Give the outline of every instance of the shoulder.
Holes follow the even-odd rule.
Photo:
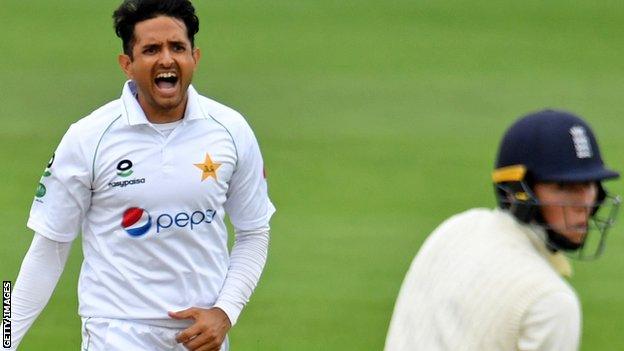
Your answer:
[[[234,109],[207,97],[198,94],[198,100],[201,108],[206,117],[213,120],[227,130],[232,136],[235,139],[243,138],[250,135],[254,135],[246,119],[241,113]]]
[[[520,283],[524,281],[539,284],[546,282],[558,285],[565,283],[563,280],[551,266],[547,258],[533,244],[527,233],[528,229],[507,212],[497,209],[474,208],[451,217],[441,224],[427,240],[431,244],[445,250],[452,250],[465,259],[469,261],[481,262],[485,266],[497,267],[493,273],[500,276],[499,278]],[[526,272],[532,272],[528,276]]]
[[[69,127],[56,151],[58,157],[58,153],[67,154],[70,159],[80,164],[88,165],[89,161],[97,148],[97,146],[105,133],[113,127],[121,118],[121,104],[119,100],[115,100],[97,109],[88,115],[78,120]]]
[[[496,211],[491,209],[485,208],[473,208],[457,214],[449,218],[447,221],[456,221],[477,220],[483,220],[494,219]]]
[[[494,217],[493,210],[482,208],[475,208],[454,215],[450,217],[437,226],[431,234],[427,238],[419,250],[419,255],[423,256],[429,253],[442,251],[448,254],[452,251],[461,251],[463,255],[474,255],[480,247],[482,228],[491,228],[488,224],[494,221]],[[476,250],[463,250],[468,247],[477,245]]]
[[[86,143],[97,143],[102,133],[113,126],[121,117],[122,104],[120,100],[114,100],[100,107],[92,112],[88,115],[80,119],[71,125],[68,131],[68,136],[74,137]]]
[[[452,216],[442,223],[436,230],[448,230],[457,231],[463,233],[469,233],[473,239],[482,237],[495,240],[508,245],[511,250],[516,248],[517,241],[526,244],[530,242],[525,232],[527,229],[525,224],[521,223],[512,215],[506,211],[497,208],[493,209],[483,208],[474,208]]]
[[[454,215],[450,217],[439,225],[436,231],[450,229],[463,228],[481,226],[483,223],[496,222],[497,218],[496,210],[481,208],[474,208]]]

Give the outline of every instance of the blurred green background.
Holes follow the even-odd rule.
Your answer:
[[[202,26],[195,42],[204,52],[194,83],[199,91],[243,112],[258,135],[267,167],[271,198],[279,209],[273,220],[270,257],[259,287],[231,335],[233,350],[381,350],[394,302],[407,267],[426,235],[446,217],[470,207],[494,205],[489,175],[502,131],[520,114],[545,107],[566,108],[587,117],[598,135],[606,162],[624,172],[622,127],[624,70],[624,1],[441,1],[361,0],[195,1]],[[1,0],[0,19],[4,29],[0,41],[0,161],[0,277],[14,281],[33,234],[24,226],[38,180],[49,158],[69,124],[119,95],[124,78],[115,60],[121,46],[112,29],[111,13],[120,1],[48,0]],[[624,223],[611,232],[606,254],[598,262],[575,262],[576,273],[571,282],[579,292],[584,312],[583,350],[624,350],[624,281]],[[80,348],[80,321],[77,315],[76,286],[81,258],[79,239],[51,301],[21,345],[23,350],[60,350]],[[622,183],[613,182],[609,189],[622,194]]]

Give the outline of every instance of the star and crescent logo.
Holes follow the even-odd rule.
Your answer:
[[[216,172],[217,170],[221,165],[221,164],[213,162],[208,153],[207,152],[204,160],[203,163],[195,163],[194,166],[198,168],[202,171],[202,177],[201,181],[203,181],[207,179],[208,178],[212,177],[216,180],[217,180],[217,176]]]

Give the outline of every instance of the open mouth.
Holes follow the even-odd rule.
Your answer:
[[[177,74],[172,72],[168,72],[166,73],[161,73],[157,75],[154,81],[156,86],[161,90],[166,91],[170,90],[175,88],[178,81],[179,80]]]

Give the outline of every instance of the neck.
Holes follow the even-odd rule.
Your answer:
[[[183,101],[175,106],[170,108],[164,108],[156,103],[147,101],[142,95],[141,93],[138,93],[137,99],[149,122],[157,124],[169,123],[177,121],[183,118],[188,100],[188,96],[184,96]]]

